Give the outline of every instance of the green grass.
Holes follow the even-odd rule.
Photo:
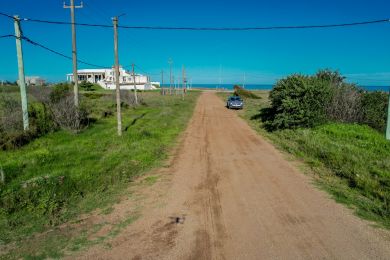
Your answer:
[[[239,113],[253,128],[273,142],[278,148],[291,154],[297,159],[303,161],[308,171],[314,174],[316,183],[331,194],[336,201],[343,203],[354,210],[360,217],[373,221],[382,227],[390,228],[390,142],[375,130],[367,126],[354,124],[330,123],[313,128],[306,129],[284,130],[269,132],[265,131],[259,117],[259,110],[269,105],[267,98],[269,92],[263,91],[255,93],[263,98],[259,100],[251,99],[245,99],[245,109]],[[223,98],[227,98],[227,93],[218,93]]]
[[[106,93],[99,97],[88,98],[84,97],[86,105],[91,108],[93,117],[98,120],[79,134],[75,134],[65,131],[59,131],[46,135],[35,140],[20,149],[0,152],[0,165],[4,171],[7,180],[0,188],[1,201],[0,216],[0,245],[12,242],[20,243],[31,235],[75,218],[82,213],[89,212],[97,208],[105,208],[118,198],[123,190],[131,183],[134,178],[161,164],[163,160],[167,158],[170,148],[174,145],[178,135],[182,132],[191,116],[198,93],[192,92],[182,101],[180,96],[160,96],[156,91],[140,93],[146,104],[135,108],[123,108],[122,115],[124,132],[122,137],[118,137],[116,133],[116,116],[103,117],[101,112],[109,110],[115,111],[115,105]],[[147,181],[152,184],[156,179],[151,176]]]

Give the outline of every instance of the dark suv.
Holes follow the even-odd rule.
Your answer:
[[[243,109],[243,100],[238,96],[230,96],[227,101],[226,107],[230,109]]]

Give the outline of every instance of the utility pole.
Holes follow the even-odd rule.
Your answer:
[[[183,64],[182,71],[182,81],[183,81],[182,85],[183,83],[182,88],[182,99],[184,100],[185,89],[186,81],[185,71],[185,67]]]
[[[161,85],[160,86],[161,90],[161,94],[164,95],[165,95],[165,90],[163,85],[164,83],[164,72],[165,71],[161,70]]]
[[[70,0],[70,4],[71,5],[67,6],[64,1],[63,9],[64,7],[65,9],[70,8],[71,13],[72,33],[72,50],[73,70],[74,91],[74,103],[77,108],[79,104],[78,89],[78,83],[77,62],[77,55],[76,38],[75,17],[75,11],[74,13],[75,8],[83,8],[83,3],[82,1],[80,6],[75,6],[74,4],[74,0]]]
[[[386,135],[386,139],[389,140],[390,140],[390,88],[389,86],[389,90],[388,105],[388,109],[387,122]]]
[[[14,18],[14,22],[16,41],[17,58],[18,62],[18,78],[19,76],[18,84],[20,88],[21,100],[22,105],[23,123],[24,130],[28,130],[29,128],[28,108],[28,104],[26,91],[26,87],[24,69],[22,46],[21,38],[22,40],[22,31],[20,25],[20,20],[19,16],[15,15]]]
[[[118,136],[122,136],[122,132],[121,111],[121,106],[120,91],[119,70],[118,46],[118,17],[114,17],[113,19],[114,35],[114,45],[115,73],[116,93],[117,113],[117,126]]]
[[[219,70],[219,84],[218,88],[221,88],[222,81],[221,76],[222,69],[222,65],[220,63]]]
[[[133,76],[134,90],[135,104],[138,105],[137,89],[136,84],[136,79],[135,75],[134,64],[132,64],[132,72]]]
[[[161,87],[163,87],[164,81],[164,72],[162,69],[161,74]]]
[[[245,90],[246,77],[246,73],[244,71],[244,80],[243,87]]]
[[[173,62],[171,58],[169,58],[168,62],[170,66],[170,95],[172,95],[172,64]]]

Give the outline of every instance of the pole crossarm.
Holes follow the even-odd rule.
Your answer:
[[[67,9],[68,8],[83,8],[83,2],[81,2],[79,6],[73,5],[75,4],[67,5],[66,5],[65,1],[63,4],[63,8]]]

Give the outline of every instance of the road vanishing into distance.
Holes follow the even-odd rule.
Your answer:
[[[248,126],[246,122],[237,116],[237,111],[226,110],[222,100],[211,92],[204,92],[200,96],[192,118],[169,165],[157,171],[163,178],[152,187],[148,195],[150,199],[142,212],[142,216],[112,240],[111,247],[95,246],[78,256],[82,259],[390,259],[390,236],[388,231],[375,227],[353,215],[351,210],[331,199],[329,195],[314,186],[310,177],[302,173],[278,151]]]

